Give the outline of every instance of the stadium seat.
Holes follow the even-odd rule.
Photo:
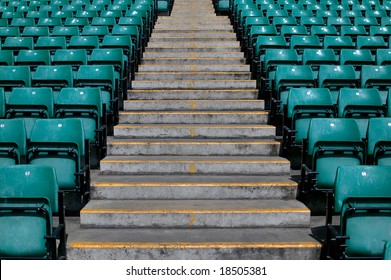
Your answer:
[[[378,49],[376,52],[376,64],[380,66],[390,65],[391,63],[391,49]]]
[[[317,35],[322,42],[325,36],[337,36],[339,35],[337,29],[336,30],[335,26],[312,26],[311,29],[311,35]]]
[[[340,55],[340,64],[343,65],[353,65],[356,69],[361,70],[363,64],[364,65],[374,65],[375,63],[375,59],[373,55],[371,54],[370,50],[365,49],[359,50],[346,49],[342,49]]]
[[[367,136],[367,156],[369,164],[380,165],[384,165],[391,166],[391,155],[390,151],[391,137],[391,120],[387,114],[387,118],[373,118],[369,120]]]
[[[106,35],[110,35],[108,26],[104,25],[101,26],[84,26],[81,33],[81,36],[96,36],[100,39],[101,39]]]
[[[286,38],[287,42],[290,42],[291,37],[294,35],[299,35],[303,36],[307,35],[307,28],[306,30],[305,26],[295,26],[285,25],[281,27],[280,34]]]
[[[357,39],[357,49],[369,49],[374,54],[376,54],[377,49],[384,48],[384,49],[389,47],[387,45],[386,43],[383,38],[384,37],[378,36],[358,36]]]
[[[49,50],[51,54],[54,54],[55,51],[59,49],[66,49],[66,38],[63,36],[59,37],[55,37],[51,36],[49,37],[39,37],[35,46],[35,49],[38,50]]]
[[[8,100],[7,105],[6,118],[10,119],[14,119],[18,118],[23,119],[25,124],[26,130],[27,139],[30,139],[30,133],[36,119],[43,118],[54,118],[54,102],[52,90],[49,88],[29,88],[25,87],[23,88],[14,88],[11,93]]]
[[[367,36],[368,34],[364,26],[341,26],[340,33],[341,36],[349,36],[352,40],[354,43],[357,39],[357,36]]]
[[[73,78],[72,67],[69,65],[63,65],[59,66],[38,66],[36,69],[35,74],[32,80],[32,87],[48,87],[52,88],[54,97],[54,101],[56,102],[59,93],[62,88],[67,87],[73,87]]]
[[[391,83],[391,65],[382,66],[378,66],[364,65],[361,71],[361,88],[375,88],[379,90],[383,100],[385,100],[385,96],[387,96],[389,88]]]
[[[89,192],[90,171],[89,166],[89,142],[85,140],[84,132],[82,124],[79,119],[38,119],[34,125],[31,134],[31,138],[27,148],[27,163],[34,165],[41,165],[50,166],[55,169],[58,183],[60,191],[77,192],[81,194],[84,200],[88,200]]]
[[[303,140],[300,191],[306,193],[313,191],[317,191],[332,192],[334,188],[334,181],[337,168],[342,165],[361,165],[365,163],[365,145],[361,137],[359,127],[354,119],[334,118],[315,118],[310,121],[307,138]]]
[[[52,31],[52,36],[61,36],[65,37],[67,42],[69,42],[69,41],[72,36],[80,36],[79,29],[77,26],[55,26]]]
[[[85,136],[90,142],[91,146],[91,167],[99,168],[99,162],[106,154],[106,139],[107,135],[106,122],[106,108],[102,107],[101,93],[100,88],[65,88],[61,90],[58,97],[55,114],[57,118],[73,118],[80,119],[83,125]]]
[[[106,26],[107,28],[110,33],[114,25],[118,24],[117,23],[116,19],[113,17],[105,17],[99,16],[101,17],[94,17],[92,20],[91,25],[94,26]]]
[[[85,49],[87,52],[87,54],[90,54],[94,49],[99,48],[99,40],[98,36],[72,36],[70,39],[68,46],[69,49]]]
[[[269,49],[265,51],[264,61],[262,69],[261,76],[269,80],[274,80],[276,67],[279,65],[300,65],[301,63],[300,58],[296,50],[292,49]]]
[[[65,20],[64,27],[71,27],[76,26],[77,28],[78,26],[80,33],[84,26],[89,25],[88,19],[86,18],[66,18]]]
[[[294,147],[301,147],[303,139],[307,138],[309,124],[312,118],[319,118],[336,117],[335,107],[332,101],[330,91],[324,88],[291,88],[288,94],[285,118],[284,122],[283,147],[285,155]]]
[[[16,57],[14,65],[24,65],[29,66],[31,71],[35,71],[36,67],[40,65],[50,65],[51,63],[51,59],[50,52],[47,50],[21,50],[17,56]]]
[[[329,49],[305,49],[303,53],[303,56],[302,61],[303,65],[310,65],[313,70],[313,71],[317,71],[321,65],[334,65],[338,64],[338,60],[333,50]],[[314,74],[317,75],[317,73]]]
[[[351,37],[349,36],[325,36],[324,38],[323,47],[326,49],[330,49],[334,50],[338,55],[340,51],[342,49],[354,49],[355,45]]]
[[[25,162],[27,137],[25,125],[23,119],[0,119],[0,166],[7,165],[13,165],[20,164]]]
[[[366,137],[368,126],[369,119],[376,117],[383,117],[385,114],[384,105],[380,96],[380,93],[375,89],[360,89],[342,88],[339,93],[337,105],[339,118],[351,118],[355,119],[360,130],[362,140]]]
[[[0,86],[4,89],[6,100],[7,103],[8,99],[8,98],[13,88],[18,87],[30,87],[31,83],[31,77],[30,68],[27,66],[0,66]]]
[[[370,36],[382,36],[385,41],[389,41],[388,40],[391,35],[391,25],[390,27],[386,26],[371,26],[370,29]]]
[[[68,65],[72,66],[72,68],[74,75],[73,74],[75,80],[76,77],[75,73],[77,73],[78,68],[82,65],[87,65],[88,58],[86,50],[82,49],[68,49],[66,50],[57,50],[54,55],[52,61],[52,65]]]
[[[13,66],[14,64],[14,58],[13,51],[11,50],[0,50],[0,66]]]
[[[34,48],[34,42],[32,37],[7,37],[2,45],[2,49],[5,50],[11,50],[16,54],[21,50],[33,50]]]
[[[20,37],[20,32],[18,27],[0,27],[0,38],[2,43],[4,43],[5,39],[8,37]]]
[[[340,230],[338,231],[332,224],[331,218],[327,222],[327,233],[326,244],[329,255],[336,259],[379,259],[383,258],[384,247],[387,240],[391,240],[391,191],[389,184],[391,171],[391,167],[367,166],[342,166],[337,169],[335,184],[334,204],[331,201],[329,209],[333,207],[335,213],[340,213]],[[335,248],[334,252],[331,251],[331,247]],[[333,247],[330,240],[334,240]]]
[[[40,18],[38,21],[37,26],[48,27],[50,32],[52,31],[55,26],[61,26],[62,24],[62,22],[60,18]]]
[[[320,41],[318,36],[312,35],[305,36],[297,35],[293,35],[291,38],[290,44],[290,48],[293,49],[297,50],[299,54],[303,54],[304,49],[318,49],[322,47],[322,43]]]
[[[369,32],[371,26],[378,26],[379,24],[376,18],[358,17],[357,16],[354,20],[354,26],[362,26],[367,30],[365,31]]]
[[[318,76],[318,86],[322,88],[329,88],[333,99],[333,103],[336,104],[340,88],[348,87],[353,88],[357,88],[359,81],[358,76],[353,66],[351,65],[342,65],[338,66],[328,65],[321,65],[319,69]]]
[[[55,172],[52,167],[25,165],[20,165],[16,166],[6,166],[0,167],[0,222],[2,225],[0,228],[0,259],[66,259],[66,243],[65,220],[63,208],[63,198],[61,193],[59,193]],[[59,216],[58,225],[54,226],[53,215],[56,214]]]
[[[20,31],[21,32],[22,32],[24,28],[29,26],[31,27],[35,26],[35,22],[34,19],[28,18],[14,18],[16,17],[12,18],[11,22],[9,26],[12,27],[18,27]]]
[[[62,23],[64,23],[66,18],[72,18],[73,16],[73,12],[71,11],[61,10],[63,11],[55,11],[51,13],[50,17],[52,18],[56,18],[60,19]]]

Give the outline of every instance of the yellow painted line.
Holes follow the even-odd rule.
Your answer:
[[[131,141],[123,141],[119,142],[109,142],[110,145],[149,145],[147,146],[154,145],[280,145],[280,142],[259,142],[261,141],[253,142],[209,142],[211,141],[205,142],[151,142]]]
[[[100,161],[102,162],[100,163],[156,163],[179,164],[183,163],[188,164],[253,164],[251,163],[260,164],[266,163],[269,164],[285,164],[290,162],[286,160],[237,160],[233,161],[221,160],[196,160],[198,161],[192,160],[194,161],[188,160],[154,160],[150,159],[150,160],[146,159],[142,160],[134,160],[126,159],[122,160],[114,159],[104,159]]]
[[[71,242],[67,245],[72,248],[87,249],[239,249],[244,248],[267,249],[281,249],[285,248],[312,249],[317,249],[321,248],[321,244],[317,242]]]
[[[93,182],[91,186],[98,187],[154,187],[158,187],[157,188],[166,186],[179,187],[192,187],[196,186],[203,187],[245,187],[243,188],[250,187],[296,187],[298,183],[291,181],[286,182],[252,182],[232,183],[226,182],[228,183],[193,183],[181,182],[169,183],[171,182],[163,183],[154,183],[152,182],[148,183],[142,182],[144,183],[131,182],[133,183],[125,182]]]
[[[305,209],[287,208],[283,209],[279,208],[274,208],[264,209],[255,208],[251,209],[202,209],[204,210],[196,209],[148,209],[144,210],[138,209],[83,209],[79,212],[82,214],[243,214],[266,213],[310,213],[310,209]]]
[[[237,112],[231,111],[233,112],[225,111],[227,112],[217,111],[199,111],[195,112],[179,111],[175,112],[159,111],[152,111],[154,112],[146,111],[142,111],[140,112],[120,112],[120,115],[212,115],[210,114],[217,115],[268,115],[269,113],[270,112],[260,111],[262,112],[255,111],[241,112]]]

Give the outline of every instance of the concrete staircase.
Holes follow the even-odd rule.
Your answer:
[[[268,112],[264,111],[264,102],[257,99],[256,82],[250,79],[249,66],[245,64],[239,45],[227,18],[215,16],[211,0],[176,0],[171,17],[161,17],[158,21],[127,100],[120,115],[120,124],[115,127],[114,136],[108,140],[108,156],[101,161],[101,169],[92,177],[92,199],[80,213],[80,228],[70,234],[68,242],[68,259],[319,259],[320,244],[310,237],[310,211],[301,203],[295,200],[297,184],[290,180],[290,163],[279,156],[279,142],[275,141],[275,128],[267,124]]]

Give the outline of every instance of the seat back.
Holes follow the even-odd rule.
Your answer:
[[[373,118],[369,120],[367,135],[367,146],[368,162],[378,165],[391,165],[391,154],[389,149],[391,146],[391,118]]]
[[[391,189],[389,183],[391,179],[391,167],[369,166],[340,166],[337,171],[335,183],[335,200],[334,207],[335,211],[341,213],[341,235],[350,237],[346,242],[345,256],[366,258],[375,257],[381,258],[383,256],[384,246],[387,240],[391,239]]]
[[[11,165],[18,164],[24,162],[24,158],[26,154],[26,144],[27,138],[25,125],[23,120],[19,119],[10,120],[6,119],[0,119],[0,165]]]
[[[5,92],[6,98],[6,102],[13,87],[30,87],[31,85],[31,77],[30,68],[27,66],[0,66],[0,87],[3,87]]]
[[[391,260],[391,241],[387,241],[384,247],[383,260]]]

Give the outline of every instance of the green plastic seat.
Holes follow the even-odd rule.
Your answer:
[[[2,43],[4,43],[5,39],[8,37],[20,37],[20,31],[18,27],[0,27],[0,38]]]
[[[10,27],[17,27],[20,29],[21,33],[23,29],[28,26],[35,26],[35,22],[34,19],[28,18],[14,18],[11,20]]]
[[[305,49],[303,53],[303,65],[309,65],[311,66],[313,70],[317,70],[320,66],[325,64],[328,65],[334,65],[338,64],[338,60],[333,50],[329,49]]]
[[[387,107],[387,118],[373,118],[369,120],[367,135],[367,156],[369,164],[391,166],[391,155],[390,151],[391,139],[391,119],[389,116],[389,110]],[[387,105],[389,105],[390,101],[387,101]]]
[[[25,124],[26,130],[27,139],[30,139],[31,130],[36,120],[42,118],[54,118],[54,102],[53,93],[50,88],[24,88],[15,88],[10,95],[7,103],[7,107],[6,118],[13,119],[23,119]]]
[[[15,60],[15,65],[26,65],[30,67],[31,71],[35,70],[37,66],[42,65],[50,65],[51,63],[51,59],[50,52],[47,50],[21,50],[17,56]]]
[[[4,90],[6,98],[6,103],[8,100],[8,98],[13,88],[18,87],[30,87],[31,83],[31,75],[30,68],[27,66],[0,66],[0,85]]]
[[[79,119],[82,123],[85,135],[85,138],[89,140],[91,145],[91,167],[99,167],[99,162],[106,154],[107,138],[105,109],[103,109],[103,105],[101,97],[101,93],[100,89],[91,87],[92,88],[65,88],[61,90],[58,97],[55,114],[57,118],[74,118]]]
[[[381,26],[391,26],[391,18],[389,17],[385,17],[381,19]]]
[[[380,20],[380,19],[384,17],[388,17],[387,13],[385,12],[387,11],[381,10],[366,10],[365,13],[365,17],[372,17],[378,19],[379,22]]]
[[[283,26],[295,26],[297,25],[297,21],[296,18],[292,17],[274,17],[272,21],[272,25],[273,25],[277,28],[278,32],[282,27]]]
[[[375,54],[377,49],[384,48],[384,49],[389,47],[387,45],[386,43],[383,38],[384,37],[378,36],[358,36],[357,39],[357,49],[367,49],[371,50],[371,52]]]
[[[48,27],[36,27],[28,26],[24,28],[21,34],[22,37],[31,37],[35,40],[33,41],[36,42],[39,36],[48,36],[50,35]]]
[[[123,11],[126,11],[126,8],[123,9],[122,10],[120,5],[114,5],[110,4],[108,8],[108,10],[105,10],[101,11],[99,17],[102,18],[114,18],[117,22],[119,19],[119,18],[123,16]]]
[[[315,35],[319,37],[321,40],[326,36],[338,36],[338,32],[335,26],[312,26],[311,29],[311,35]]]
[[[359,50],[346,49],[342,49],[340,55],[340,64],[343,65],[354,65],[356,69],[362,70],[361,69],[363,64],[364,65],[374,65],[375,63],[375,59],[373,55],[371,54],[370,50],[365,49]]]
[[[325,36],[324,38],[323,47],[326,49],[332,49],[337,52],[340,52],[341,49],[354,49],[355,47],[355,45],[351,37],[349,36]]]
[[[370,36],[382,36],[386,41],[391,35],[391,27],[385,26],[371,26],[370,29]]]
[[[320,41],[318,36],[314,35],[309,35],[305,36],[299,35],[293,35],[291,38],[290,44],[290,48],[292,49],[296,49],[300,55],[301,54],[303,53],[304,49],[318,49],[322,47],[322,45]]]
[[[348,36],[354,41],[356,41],[358,35],[359,36],[367,36],[368,34],[364,26],[341,26],[340,33],[341,36]]]
[[[13,66],[14,64],[14,56],[13,51],[9,50],[0,50],[0,66]]]
[[[109,4],[107,8],[107,11],[121,11],[121,13],[124,13],[128,8],[128,6],[124,3],[120,4],[116,4],[112,3],[114,4]]]
[[[49,16],[49,15],[48,11],[43,11],[39,10],[41,11],[31,11],[27,12],[26,17],[27,18],[31,18],[35,20],[33,21],[37,24],[39,19],[42,18],[48,18]]]
[[[280,35],[284,36],[287,40],[289,42],[292,36],[295,35],[300,35],[302,36],[307,35],[307,30],[305,26],[295,26],[285,25],[283,26],[282,26],[280,31]]]
[[[76,12],[75,17],[80,18],[87,18],[90,23],[93,17],[97,17],[98,16],[98,12],[96,11],[84,11],[80,10]]]
[[[389,184],[391,167],[380,166],[340,166],[337,171],[335,185],[334,205],[332,205],[336,213],[340,213],[340,230],[338,231],[331,223],[327,225],[329,238],[326,242],[330,252],[331,247],[336,248],[336,252],[332,252],[335,258],[352,259],[382,259],[386,242],[391,239],[391,194]],[[331,238],[336,240],[334,246],[331,245]]]
[[[262,77],[264,73],[266,78],[272,80],[274,79],[276,67],[279,65],[297,65],[301,64],[300,58],[296,50],[290,49],[268,49],[265,53],[263,67],[262,71],[263,69]]]
[[[87,65],[88,58],[86,50],[82,49],[68,49],[66,50],[57,50],[54,55],[52,61],[52,65],[68,65],[72,66],[72,70],[77,72],[78,68],[82,65]],[[74,77],[75,79],[75,74]]]
[[[144,45],[140,38],[140,34],[139,30],[137,26],[125,25],[115,25],[112,30],[111,35],[116,36],[120,36],[125,35],[130,37],[135,48],[134,50],[135,58],[139,63],[141,60],[141,54],[142,50],[144,47]]]
[[[284,110],[284,107],[287,103],[288,93],[291,88],[312,88],[316,86],[316,81],[315,81],[313,72],[310,66],[298,66],[294,65],[290,66],[286,65],[279,65],[276,69],[275,79],[274,86],[275,84],[273,95],[272,93],[273,98],[280,101],[280,106],[281,110]]]
[[[303,139],[307,138],[308,130],[311,119],[316,118],[325,118],[329,117],[331,118],[336,116],[335,107],[332,101],[330,91],[324,88],[293,88],[289,90],[287,101],[286,120],[285,122],[283,144],[285,150],[288,151],[293,147],[301,147]]]
[[[75,16],[77,12],[82,12],[83,10],[83,5],[78,4],[76,5],[71,4],[67,4],[62,6],[61,11],[66,11],[66,12],[70,11]],[[76,17],[78,17],[77,15]]]
[[[39,10],[42,11],[46,11],[50,13],[52,12],[61,10],[61,9],[60,5],[56,4],[51,4],[49,5],[41,5]]]
[[[140,40],[144,42],[144,46],[145,45],[148,38],[147,30],[145,25],[143,22],[142,18],[138,16],[126,16],[128,17],[123,17],[119,18],[118,23],[118,25],[124,25],[129,26],[127,25],[133,26],[131,25],[137,26],[137,27],[139,31],[139,36]]]
[[[105,26],[107,27],[109,32],[112,30],[113,26],[117,24],[116,18],[112,17],[105,17],[99,16],[101,17],[94,17],[91,22],[91,25],[94,26]]]
[[[387,241],[384,247],[383,258],[383,260],[391,260],[391,241]]]
[[[363,15],[361,11],[355,10],[342,10],[341,13],[341,17],[344,17],[349,18],[354,24],[354,19],[357,17],[363,17]]]
[[[60,19],[63,24],[65,20],[67,18],[72,18],[73,16],[73,12],[71,11],[67,11],[64,10],[60,11],[56,11],[51,13],[50,17],[52,18],[56,18]]]
[[[105,9],[105,6],[103,5],[94,5],[88,4],[84,6],[84,11],[93,12],[98,12],[99,15],[99,12]]]
[[[64,23],[64,27],[71,27],[75,26],[79,28],[79,32],[80,31],[82,30],[84,26],[89,25],[88,18],[66,18]]]
[[[266,17],[272,20],[276,17],[288,17],[289,15],[287,11],[286,10],[274,9],[267,8],[266,13]]]
[[[342,88],[339,93],[337,105],[338,109],[338,118],[351,118],[355,119],[360,130],[362,140],[366,137],[368,127],[368,123],[371,118],[380,117],[385,115],[383,102],[381,98],[380,93],[375,89],[360,89]]]
[[[338,66],[330,65],[321,65],[319,69],[318,76],[318,86],[322,88],[329,88],[331,93],[334,104],[336,104],[337,99],[340,89],[345,87],[349,88],[356,88],[359,82],[356,71],[352,65],[342,65]]]
[[[53,90],[54,100],[56,102],[58,94],[62,88],[67,87],[73,87],[73,78],[72,67],[69,65],[62,65],[58,66],[38,66],[36,69],[35,74],[32,80],[32,87],[49,87]]]
[[[7,37],[4,42],[2,46],[3,51],[4,50],[11,50],[16,54],[21,50],[33,50],[34,48],[34,41],[32,37]]]
[[[391,49],[378,49],[376,52],[376,64],[380,66],[389,65],[391,64]]]
[[[303,17],[313,17],[314,15],[312,11],[310,10],[301,10],[293,9],[291,12],[291,16],[292,16],[299,20]]]
[[[87,54],[90,54],[94,49],[99,48],[99,40],[98,36],[72,36],[70,39],[68,46],[69,49],[85,49],[87,52]]]
[[[265,17],[257,16],[250,16],[245,19],[244,30],[242,33],[242,35],[247,37],[249,35],[251,27],[254,26],[263,26],[268,25],[270,24],[269,20]]]
[[[25,125],[23,119],[0,119],[0,166],[20,164],[25,162],[27,137]],[[3,93],[3,99],[4,97],[4,91]],[[2,109],[5,110],[5,108]]]
[[[52,36],[62,36],[66,38],[67,42],[69,42],[70,38],[73,36],[80,36],[79,29],[77,26],[55,26],[52,31]]]
[[[259,36],[276,36],[278,35],[276,27],[272,25],[266,25],[264,26],[252,26],[250,30],[249,37],[249,46],[254,46]]]
[[[49,50],[52,55],[56,50],[61,49],[66,49],[67,45],[66,44],[66,38],[63,36],[49,36],[47,37],[39,37],[35,46],[36,51],[37,50]]]
[[[0,229],[0,259],[50,259],[65,258],[66,239],[64,211],[59,210],[63,208],[60,198],[59,191],[55,172],[52,168],[44,166],[19,165],[15,166],[6,166],[0,167],[0,222],[2,226]],[[54,226],[53,215],[58,213],[59,219],[58,225]]]
[[[82,32],[81,31],[81,36],[97,36],[98,38],[102,38],[106,35],[110,35],[108,26],[94,26],[90,25],[92,26],[84,26]]]
[[[340,17],[336,16],[338,17],[328,17],[327,20],[327,25],[330,26],[335,26],[338,32],[339,31],[340,31],[343,26],[352,26],[352,24],[351,20],[347,17]]]
[[[300,18],[300,25],[302,25],[306,27],[309,32],[310,32],[313,26],[325,26],[325,22],[324,22],[323,18],[319,17],[310,17],[304,16]]]
[[[62,24],[62,22],[60,18],[40,18],[38,21],[37,26],[48,27],[50,32],[52,31],[55,26],[61,26]]]
[[[301,178],[301,190],[308,191],[314,190],[329,191],[333,191],[336,171],[339,166],[346,165],[363,165],[365,158],[365,146],[362,140],[359,128],[355,120],[353,119],[338,118],[334,119],[330,118],[314,118],[310,121],[307,139],[303,140],[303,160]]]
[[[258,37],[254,46],[252,57],[251,70],[253,73],[257,73],[261,70],[261,66],[265,52],[269,49],[281,49],[288,48],[288,45],[285,39],[285,37],[281,36],[258,36]]]
[[[336,11],[332,11],[323,6],[322,8],[320,5],[319,9],[316,10],[316,15],[317,17],[321,17],[325,20],[327,21],[329,17],[338,17],[338,13]]]
[[[391,65],[382,66],[378,66],[364,65],[361,71],[361,88],[376,88],[380,91],[383,101],[388,93],[388,89],[391,81],[390,70],[391,72]]]
[[[31,134],[31,138],[27,148],[27,162],[31,165],[40,165],[49,166],[55,169],[58,183],[60,191],[79,192],[83,195],[87,195],[88,191],[89,174],[89,168],[88,163],[89,159],[88,150],[86,147],[84,132],[82,124],[79,119],[37,119],[34,125]]]

